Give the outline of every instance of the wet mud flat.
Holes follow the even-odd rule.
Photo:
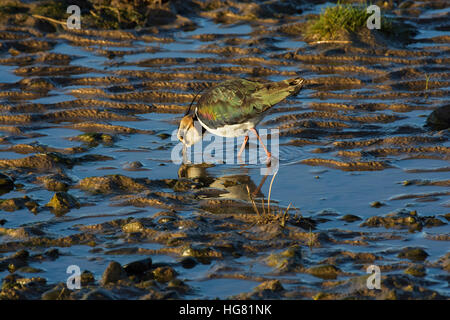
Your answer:
[[[287,299],[449,299],[450,244],[450,152],[449,129],[425,126],[431,112],[449,104],[449,7],[445,1],[394,2],[385,10],[414,27],[417,33],[406,43],[371,35],[326,43],[305,38],[301,33],[309,16],[320,13],[323,2],[302,3],[293,1],[281,8],[257,3],[223,6],[216,3],[185,17],[177,13],[159,25],[127,30],[68,30],[34,18],[21,24],[6,23],[0,27],[0,250],[1,299],[184,299],[188,298]],[[267,201],[272,176],[264,177],[259,173],[263,165],[216,164],[173,164],[171,150],[179,143],[170,137],[197,91],[237,76],[260,81],[275,81],[299,75],[308,81],[300,94],[277,105],[260,125],[264,129],[279,128],[280,168],[272,183],[270,210]],[[74,264],[81,269],[81,290],[68,290],[66,269]],[[367,288],[368,266],[377,265],[381,272],[381,290]]]

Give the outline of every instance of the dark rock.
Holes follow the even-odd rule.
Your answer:
[[[60,255],[60,253],[58,249],[57,248],[53,248],[48,250],[44,253],[44,254],[49,257],[53,259],[55,259],[59,257]]]
[[[348,214],[343,216],[342,215],[341,220],[351,223],[352,222],[358,221],[363,219],[361,219],[361,218],[355,215]]]
[[[404,272],[407,274],[409,274],[416,277],[423,277],[427,274],[426,273],[424,266],[420,265],[414,265],[412,266],[407,268]]]
[[[190,288],[182,281],[178,279],[174,279],[170,281],[169,282],[166,288],[174,290],[180,293],[184,293],[188,292]]]
[[[266,263],[271,267],[275,268],[279,272],[283,273],[284,272],[289,272],[298,271],[301,267],[301,257],[302,259],[301,246],[295,245],[286,250],[279,253],[274,253],[269,255],[266,259]]]
[[[428,256],[428,255],[424,249],[420,248],[412,248],[408,247],[403,249],[402,250],[398,255],[399,258],[405,258],[414,261],[425,261]]]
[[[126,233],[134,233],[146,231],[144,226],[141,222],[137,220],[134,220],[122,226],[122,231]]]
[[[123,266],[123,268],[127,274],[128,275],[137,275],[142,274],[150,269],[152,265],[152,259],[150,258],[132,262]]]
[[[428,117],[426,123],[427,126],[434,130],[444,130],[450,128],[450,105],[446,105],[438,108],[433,111]]]
[[[379,201],[375,201],[370,203],[371,207],[379,208],[380,207],[385,205],[385,204]]]
[[[267,280],[269,281],[265,281],[259,285],[253,290],[257,291],[261,291],[266,290],[276,292],[283,291],[284,289],[280,281],[278,280]]]
[[[81,277],[81,285],[84,286],[95,283],[95,278],[92,272],[86,270],[82,272]]]
[[[142,163],[138,161],[133,161],[135,162],[128,163],[122,167],[126,170],[132,171],[134,170],[138,170],[142,168],[143,166],[143,164]]]
[[[196,260],[194,258],[190,257],[185,257],[187,258],[183,258],[180,262],[181,266],[186,269],[190,269],[194,267],[198,264]]]
[[[11,256],[13,257],[11,258],[22,260],[27,260],[29,257],[30,256],[28,251],[26,250],[20,250]]]
[[[9,177],[1,173],[0,174],[0,195],[7,193],[12,190],[14,189],[14,185],[13,180]]]
[[[410,211],[403,209],[401,210],[392,212],[384,216],[373,216],[369,218],[360,225],[363,227],[381,227],[398,229],[407,228],[411,231],[420,231],[424,227],[431,227],[445,225],[445,223],[439,219],[432,216],[419,216],[417,211]]]
[[[339,274],[342,273],[340,269],[333,265],[322,265],[318,266],[312,267],[306,270],[306,272],[312,274],[312,275],[322,279],[336,279]]]
[[[70,291],[66,289],[65,284],[61,283],[49,290],[44,292],[41,297],[42,300],[60,300],[68,297],[70,293]]]
[[[27,196],[23,196],[25,197],[20,198],[0,199],[0,209],[4,210],[5,211],[11,212],[22,209],[27,208],[28,208],[28,206],[32,205],[31,202],[32,200]]]
[[[13,273],[19,269],[28,265],[29,253],[28,251],[24,250],[19,250],[19,251],[15,253],[8,257],[0,259],[0,271],[2,271],[6,269],[10,272]]]
[[[134,193],[143,191],[148,189],[145,185],[141,183],[139,179],[134,179],[126,176],[120,175],[106,175],[108,176],[88,177],[83,179],[78,183],[78,187],[83,190],[93,193],[108,194],[119,192],[120,193]]]
[[[425,227],[434,227],[439,226],[446,225],[446,223],[439,219],[434,217],[423,217],[423,222]]]
[[[153,275],[156,281],[157,280],[159,282],[168,282],[176,277],[177,273],[173,268],[166,266],[164,267],[159,267],[154,270],[153,271]]]
[[[112,261],[108,266],[104,272],[101,281],[101,285],[105,285],[109,283],[115,283],[126,276],[126,274],[124,270],[120,264],[118,262]]]
[[[51,175],[44,176],[36,178],[37,182],[42,183],[47,190],[52,191],[58,192],[59,191],[68,191],[69,187],[73,184],[72,180],[67,176],[62,174],[53,174]]]
[[[61,192],[56,192],[52,198],[47,204],[46,206],[51,207],[53,212],[56,214],[61,214],[65,213],[69,211],[73,208],[80,208],[80,204],[76,198],[68,193],[63,191]]]

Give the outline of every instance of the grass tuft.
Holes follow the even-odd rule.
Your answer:
[[[275,210],[271,209],[270,205],[270,201],[273,182],[277,173],[275,173],[272,178],[269,188],[268,198],[267,203],[267,209],[263,198],[261,199],[262,203],[262,213],[258,208],[248,186],[247,186],[247,191],[255,212],[257,214],[257,218],[256,223],[259,224],[263,224],[278,223],[283,228],[285,227],[286,223],[290,218],[289,211],[292,205],[291,202],[285,210],[281,209]]]
[[[340,38],[344,32],[356,33],[362,29],[367,27],[367,21],[371,14],[367,13],[366,6],[346,4],[342,4],[338,2],[337,6],[329,7],[322,11],[319,17],[307,23],[305,34],[307,38],[318,40],[334,40]],[[388,18],[381,16],[381,32],[392,32],[392,22]]]

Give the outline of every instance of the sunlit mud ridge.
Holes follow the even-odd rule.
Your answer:
[[[0,275],[2,281],[0,299],[182,299],[187,298],[296,299],[448,299],[450,195],[450,155],[448,105],[450,76],[448,44],[449,8],[447,1],[391,1],[381,8],[393,19],[407,23],[411,32],[398,41],[373,31],[340,34],[328,41],[305,34],[308,22],[320,13],[318,6],[326,1],[245,2],[224,1],[141,1],[83,1],[81,30],[70,30],[62,24],[67,17],[64,5],[40,7],[37,2],[11,4],[0,8]],[[210,164],[173,164],[170,153],[177,143],[171,136],[195,95],[223,80],[243,78],[261,81],[276,81],[298,76],[307,79],[301,93],[278,104],[263,121],[260,128],[279,129],[280,168],[271,185],[272,176],[260,176],[260,165]],[[81,290],[68,290],[66,268],[71,265],[81,266]],[[382,288],[371,291],[366,284],[370,264],[381,267]]]

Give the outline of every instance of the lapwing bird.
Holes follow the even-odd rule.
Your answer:
[[[264,117],[271,107],[292,95],[296,95],[302,87],[305,80],[301,78],[295,78],[277,82],[263,83],[242,79],[227,80],[207,90],[199,99],[194,109],[192,110],[192,103],[184,117],[181,119],[177,135],[178,139],[186,146],[190,146],[200,141],[206,131],[219,136],[226,137],[234,137],[245,136],[243,144],[240,149],[238,156],[243,152],[248,141],[248,134],[250,130],[256,135],[269,158],[272,156],[262,141],[255,127]],[[197,120],[202,126],[201,132],[193,125]]]

